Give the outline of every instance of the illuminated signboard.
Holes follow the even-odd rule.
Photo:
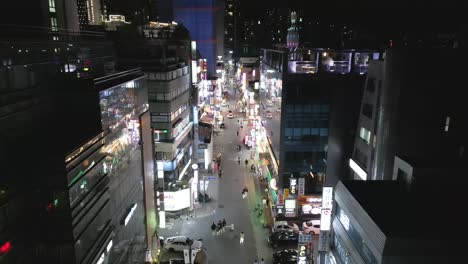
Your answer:
[[[333,187],[323,187],[322,200],[322,208],[325,209],[332,209],[333,199]]]
[[[126,226],[130,220],[134,213],[137,207],[137,203],[135,203],[130,209],[129,213],[127,215],[124,220],[124,225]]]
[[[320,230],[327,231],[331,230],[330,229],[331,223],[331,209],[322,209],[321,214],[321,221]]]
[[[190,207],[190,203],[191,199],[190,194],[190,189],[188,188],[186,189],[181,190],[174,192],[164,192],[164,207],[165,211],[175,211],[183,209]]]
[[[305,178],[299,178],[298,181],[298,194],[300,195],[304,195],[305,191]]]
[[[297,179],[295,178],[290,178],[290,189],[289,187],[290,193],[293,197],[294,196],[297,194]]]
[[[296,199],[285,199],[285,216],[288,217],[295,217],[296,215],[296,210],[297,204]]]
[[[197,64],[195,60],[192,60],[191,63],[191,68],[192,78],[192,82],[193,84],[197,83],[198,78],[197,77]]]

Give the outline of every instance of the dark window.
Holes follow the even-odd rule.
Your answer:
[[[356,148],[354,152],[354,160],[358,162],[359,164],[365,168],[367,168],[367,156],[358,149]]]
[[[373,117],[373,106],[370,104],[364,103],[362,110],[362,114],[369,118],[370,119],[374,118]]]
[[[366,88],[366,90],[370,92],[374,92],[375,90],[375,79],[373,78],[368,78]]]

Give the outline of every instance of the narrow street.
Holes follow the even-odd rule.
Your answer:
[[[216,180],[209,182],[207,192],[213,199],[209,202],[202,204],[202,208],[195,210],[195,218],[179,218],[168,223],[169,228],[161,230],[161,236],[166,237],[180,235],[184,235],[194,239],[202,239],[208,255],[208,263],[239,264],[248,264],[253,263],[255,259],[259,260],[264,257],[266,263],[272,263],[272,250],[267,243],[268,235],[268,229],[264,228],[262,219],[254,209],[257,204],[261,202],[261,191],[259,187],[257,176],[251,176],[250,167],[253,161],[250,157],[250,152],[242,143],[242,137],[250,128],[245,124],[238,137],[236,133],[239,118],[237,110],[233,110],[235,117],[231,119],[226,117],[228,107],[223,107],[222,111],[225,118],[225,128],[220,130],[220,134],[214,137],[214,155],[222,152],[221,169],[225,172],[220,180],[216,174]],[[213,236],[210,227],[212,223],[226,218],[227,226],[234,225],[234,232],[229,228],[223,233],[218,236]],[[247,199],[242,199],[241,191],[245,187],[249,188]],[[239,244],[240,232],[245,232],[245,244]],[[232,109],[236,105],[235,100],[232,95],[228,102]],[[163,260],[176,254],[163,252],[165,256]],[[236,149],[236,145],[242,145],[242,149],[239,153]],[[237,157],[241,157],[241,165],[237,164]],[[248,166],[244,165],[245,159],[249,160]],[[229,90],[230,95],[234,94],[233,90]]]

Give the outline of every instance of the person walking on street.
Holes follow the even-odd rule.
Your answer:
[[[260,264],[265,264],[264,258],[262,258],[260,262]]]
[[[225,219],[223,217],[222,225],[222,229],[224,233],[225,231],[226,224],[227,224]]]
[[[238,165],[240,165],[241,160],[239,156],[237,160]]]
[[[247,167],[248,164],[248,160],[246,158],[245,160],[245,166]]]
[[[253,263],[256,264],[258,264],[258,261],[255,259]]]
[[[211,226],[212,233],[213,237],[216,233],[216,224],[213,222]]]
[[[236,131],[237,136],[239,136],[239,130]]]
[[[247,187],[243,187],[245,188],[242,190],[242,198],[245,199],[247,195],[248,191]]]
[[[240,234],[240,244],[243,244],[244,242],[244,234],[242,231]]]

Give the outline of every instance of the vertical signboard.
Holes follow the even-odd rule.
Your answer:
[[[296,199],[292,198],[294,199],[285,199],[285,217],[295,217],[296,215],[297,203]]]
[[[289,191],[291,195],[292,196],[296,196],[297,194],[297,179],[295,178],[290,178],[290,186]]]
[[[333,197],[333,187],[323,187],[322,200],[322,209],[332,209]]]
[[[298,195],[304,195],[305,191],[305,178],[299,178],[298,181]]]
[[[318,251],[329,251],[329,239],[331,223],[331,217],[333,201],[333,187],[323,187],[322,200],[321,221],[319,242]]]
[[[306,234],[300,233],[298,239],[298,264],[309,264],[312,256],[312,235],[308,234]]]

